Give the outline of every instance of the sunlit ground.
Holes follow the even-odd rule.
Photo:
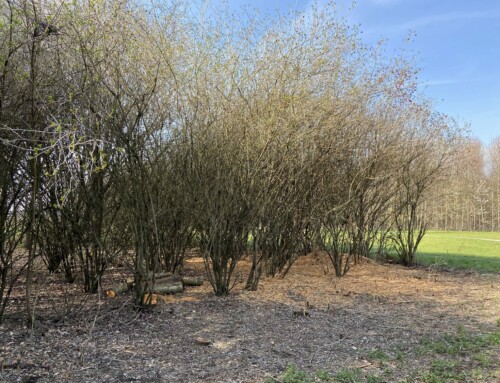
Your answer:
[[[482,272],[500,272],[500,232],[462,232],[428,231],[424,237],[418,249],[418,262],[425,265],[440,264],[448,267],[460,269],[475,269]]]

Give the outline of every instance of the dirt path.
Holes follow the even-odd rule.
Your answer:
[[[358,367],[379,375],[388,368],[370,360],[369,354],[377,349],[389,356],[401,351],[411,359],[423,339],[437,339],[460,328],[475,333],[495,328],[500,312],[500,276],[471,273],[444,273],[368,263],[356,267],[343,279],[334,278],[325,257],[317,255],[300,258],[285,279],[265,279],[257,292],[242,291],[240,284],[230,297],[223,299],[213,297],[209,286],[193,288],[181,295],[166,298],[152,311],[136,314],[125,297],[91,302],[82,309],[73,308],[65,320],[55,323],[56,314],[45,312],[33,334],[12,318],[0,327],[0,382],[262,382],[271,376],[276,377],[291,363],[307,371],[322,369],[334,373],[340,369]],[[412,370],[423,366],[407,364],[404,370],[392,369],[390,381],[397,381]],[[201,260],[193,258],[187,267],[190,273],[202,273]],[[205,347],[195,341],[201,336],[212,343]],[[308,305],[308,316],[296,315]]]

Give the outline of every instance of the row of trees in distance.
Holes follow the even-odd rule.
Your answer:
[[[456,159],[451,167],[447,170],[446,181],[436,186],[436,195],[434,199],[429,198],[425,205],[428,216],[428,225],[433,228],[444,230],[479,231],[500,231],[500,137],[492,141],[489,145],[485,146],[478,140],[464,140],[457,148]]]

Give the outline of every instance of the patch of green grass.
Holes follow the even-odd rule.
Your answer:
[[[491,369],[495,367],[496,363],[494,359],[496,355],[495,349],[500,345],[500,329],[486,334],[471,334],[467,332],[462,328],[459,328],[456,334],[447,334],[435,341],[427,340],[422,341],[418,354],[423,355],[423,354],[430,355],[434,357],[429,369],[419,375],[419,379],[425,383],[434,383],[457,382],[471,380],[467,378],[477,380],[481,379],[492,374]],[[436,358],[436,354],[441,356]]]
[[[363,378],[361,369],[342,369],[332,377],[327,371],[319,370],[312,375],[300,370],[295,365],[289,365],[285,370],[282,376],[277,380],[271,378],[266,380],[266,383],[274,383],[278,382],[287,383],[305,383],[324,382],[347,383],[378,383],[384,381],[374,375],[370,375],[365,378]]]
[[[465,376],[461,369],[461,363],[458,361],[446,359],[438,359],[433,361],[429,370],[421,375],[421,378],[424,383],[440,383],[450,381],[465,381]]]
[[[403,362],[405,360],[406,356],[406,354],[401,350],[397,349],[395,352],[395,359],[399,362]]]
[[[334,376],[334,380],[335,382],[344,383],[361,383],[362,381],[361,374],[361,370],[359,369],[344,369],[340,371]]]
[[[385,367],[383,371],[384,375],[389,376],[391,376],[393,374],[393,370],[391,368],[387,367]]]
[[[284,374],[281,380],[284,383],[309,383],[314,381],[309,377],[307,373],[298,369],[295,365],[291,365],[286,368],[286,369]]]
[[[482,352],[478,353],[473,357],[475,361],[477,361],[480,366],[483,367],[488,368],[492,366],[493,364],[493,358],[485,352]]]
[[[467,333],[464,329],[459,329],[456,334],[447,334],[435,341],[431,341],[427,339],[422,341],[422,345],[418,352],[421,354],[433,352],[440,354],[455,355],[470,353],[477,353],[486,348],[492,346],[500,345],[500,330],[497,330],[491,333],[476,335]]]
[[[320,370],[315,373],[316,378],[320,380],[318,381],[325,382],[330,382],[331,380],[331,378],[328,372]]]
[[[388,355],[382,350],[380,349],[376,349],[371,351],[368,353],[368,358],[371,360],[376,360],[385,361],[389,359]]]
[[[320,370],[313,374],[302,371],[293,365],[288,366],[279,379],[268,379],[265,383],[314,383],[321,382],[344,383],[379,383],[386,382],[413,383],[417,382],[428,383],[450,383],[470,381],[495,381],[500,373],[498,362],[498,353],[500,342],[500,326],[487,333],[473,334],[460,327],[454,334],[446,334],[434,340],[429,339],[423,340],[416,354],[412,353],[407,355],[399,349],[387,353],[380,349],[371,350],[366,352],[370,359],[381,362],[376,371],[372,369],[363,370],[359,368],[346,368],[339,371],[333,376],[326,371]]]
[[[428,231],[419,246],[417,256],[418,262],[425,265],[441,264],[458,269],[474,269],[483,272],[500,272],[500,232],[460,232]]]
[[[366,378],[366,383],[382,383],[386,381],[384,378],[380,377],[377,375],[368,375]]]
[[[328,372],[321,370],[317,371],[313,376],[299,369],[294,365],[288,365],[283,374],[278,381],[272,378],[267,379],[265,383],[274,383],[278,382],[283,383],[303,383],[326,382],[331,382],[332,380]]]
[[[483,380],[485,379],[485,375],[483,371],[480,369],[476,369],[478,368],[471,370],[471,377],[475,380],[473,381],[479,380]]]

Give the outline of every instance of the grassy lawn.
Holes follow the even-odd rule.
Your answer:
[[[424,237],[419,247],[417,256],[418,262],[425,265],[440,264],[459,269],[474,269],[484,272],[500,272],[500,232],[458,232],[428,231]]]

